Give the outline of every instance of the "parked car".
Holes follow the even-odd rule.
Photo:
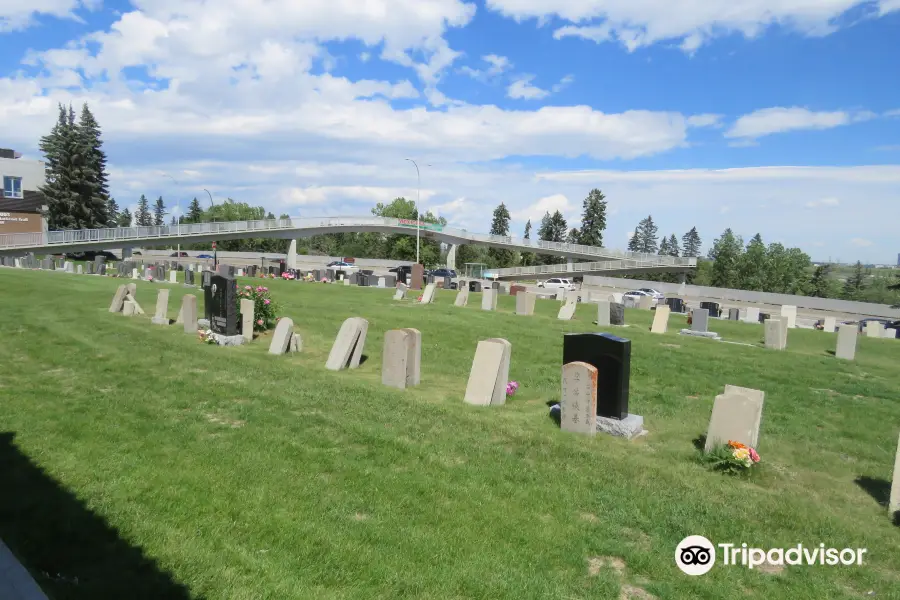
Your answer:
[[[187,252],[182,251],[180,252],[174,252],[169,256],[171,257],[175,257],[184,258],[189,257],[189,256]]]
[[[200,254],[195,258],[204,259],[213,259],[214,257],[213,255],[207,254]]]
[[[444,278],[446,277],[457,278],[457,274],[455,270],[444,268],[440,268],[427,273],[436,278]]]
[[[327,268],[335,270],[345,271],[349,271],[358,270],[358,267],[356,265],[343,261],[332,261],[326,265]]]
[[[133,251],[132,254],[132,256],[142,256],[142,252],[140,251]]]
[[[867,318],[859,320],[857,323],[859,332],[864,332],[866,327],[868,323],[873,322],[879,322],[883,324],[886,329],[898,329],[900,325],[900,321],[893,321],[889,319],[881,318]]]
[[[86,251],[82,252],[65,253],[65,258],[72,260],[87,261],[94,261],[98,256],[102,256],[108,261],[115,261],[119,259],[115,255],[108,251]]]
[[[642,288],[637,290],[631,291],[623,295],[638,297],[643,296],[649,296],[655,300],[659,301],[664,299],[664,295],[660,292],[654,289],[650,288]]]
[[[575,284],[571,282],[571,280],[567,278],[551,278],[545,281],[539,281],[537,285],[541,288],[550,289],[563,289],[569,291],[577,290]]]

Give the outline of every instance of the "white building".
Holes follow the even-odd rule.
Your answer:
[[[46,221],[42,215],[46,205],[46,198],[37,190],[45,184],[45,162],[21,159],[20,154],[9,149],[0,148],[0,180],[2,184],[0,191],[0,234],[19,233],[39,233],[47,230]]]

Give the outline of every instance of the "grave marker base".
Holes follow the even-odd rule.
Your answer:
[[[643,426],[644,420],[642,416],[633,414],[628,414],[625,418],[620,420],[601,416],[596,416],[597,426],[597,431],[619,437],[623,437],[630,440],[636,437],[647,433]]]

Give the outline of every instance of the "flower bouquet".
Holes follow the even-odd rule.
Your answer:
[[[509,381],[506,386],[506,394],[508,398],[514,396],[519,386],[518,382],[514,381]]]
[[[704,454],[704,460],[712,469],[732,475],[749,473],[752,468],[762,460],[755,449],[737,441],[729,441],[728,443],[715,448]]]
[[[239,292],[237,296],[238,308],[242,299],[249,299],[253,301],[254,305],[254,331],[264,331],[274,326],[276,320],[277,304],[271,299],[269,287],[245,285]]]

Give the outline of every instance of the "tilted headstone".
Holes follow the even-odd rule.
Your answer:
[[[124,285],[119,285],[115,294],[109,308],[109,313],[117,313],[123,311],[123,305],[127,291],[127,287]]]
[[[900,490],[900,440],[898,440],[898,444],[893,471],[892,482],[889,499],[889,517],[896,523],[900,518]]]
[[[409,362],[412,340],[411,333],[403,329],[388,330],[384,336],[382,378],[383,385],[400,389],[405,389],[407,385]]]
[[[326,363],[326,369],[333,370],[341,370],[347,368],[355,368],[359,366],[368,326],[368,321],[361,318],[354,317],[345,320],[340,329]]]
[[[610,315],[609,317],[611,325],[621,326],[625,326],[625,306],[621,303],[610,303]]]
[[[790,305],[783,305],[781,308],[781,317],[787,320],[787,327],[790,329],[796,328],[797,307]]]
[[[764,324],[765,342],[765,347],[769,349],[778,350],[784,350],[786,347],[783,332],[786,331],[786,321],[784,322],[780,319],[767,319]]]
[[[421,297],[421,304],[428,304],[432,303],[434,298],[436,287],[435,283],[430,283],[426,285],[426,286]]]
[[[483,406],[505,404],[506,381],[503,372],[509,373],[510,346],[499,339],[482,340],[478,344],[466,388],[464,400],[466,403]],[[501,397],[498,397],[498,391],[502,388]]]
[[[670,314],[670,307],[663,305],[657,305],[651,328],[651,333],[663,334],[667,332],[668,321]]]
[[[281,355],[288,351],[291,340],[294,325],[292,319],[286,317],[282,317],[276,326],[269,349],[269,354]],[[252,339],[252,326],[251,328],[250,339]],[[246,340],[246,334],[244,336]]]
[[[701,308],[693,310],[692,315],[692,321],[691,330],[695,332],[700,332],[704,333],[708,332],[708,318],[709,316],[708,309]]]
[[[405,299],[408,287],[402,283],[396,283],[396,289],[395,294],[393,298],[395,300],[401,300]]]
[[[237,306],[237,284],[234,278],[221,275],[212,275],[210,279],[210,287],[205,289],[205,297],[206,317],[210,323],[210,329],[215,333],[227,336],[234,336],[238,335]]]
[[[598,371],[596,367],[587,363],[577,361],[562,365],[562,396],[560,404],[561,429],[565,431],[590,435],[595,435],[597,428],[597,385]]]
[[[253,339],[255,312],[255,304],[253,300],[246,298],[242,298],[240,301],[241,325],[241,334],[247,342],[251,342]]]
[[[122,314],[125,316],[133,316],[138,313],[136,313],[136,303],[130,300],[126,300],[123,304]]]
[[[518,290],[515,295],[516,301],[516,314],[522,316],[532,316],[534,313],[537,296],[533,293],[522,290]]]
[[[156,303],[155,314],[151,321],[153,324],[162,325],[169,325],[169,320],[167,314],[168,311],[169,289],[162,289],[158,291],[157,303]]]
[[[467,306],[468,301],[470,292],[468,288],[461,288],[458,292],[454,302],[454,306],[461,307]]]
[[[186,294],[182,299],[182,305],[180,313],[184,332],[190,334],[195,334],[198,330],[197,318],[198,320],[197,297],[192,294]]]
[[[598,415],[615,419],[625,419],[628,415],[628,408],[630,373],[631,341],[606,333],[564,334],[563,363],[584,362],[592,365],[598,369]]]
[[[597,312],[597,326],[609,326],[611,323],[610,315],[611,311],[611,305],[609,301],[605,300],[599,300],[597,303],[598,307]],[[623,320],[624,318],[624,306],[623,308]]]
[[[558,312],[558,320],[571,320],[574,316],[577,305],[577,293],[571,291],[566,297],[565,302]]]
[[[484,288],[482,291],[482,304],[481,306],[482,310],[492,311],[497,309],[498,297],[497,290],[492,288]]]
[[[834,333],[836,330],[837,322],[835,317],[825,317],[823,321],[823,331],[830,333]]]
[[[297,353],[301,352],[303,347],[301,335],[295,332],[291,336],[288,349],[288,352],[293,353]]]
[[[707,433],[704,450],[707,452],[730,441],[735,441],[757,449],[764,398],[764,392],[758,390],[736,386],[726,385],[724,394],[716,396]]]
[[[410,288],[414,290],[421,290],[424,277],[424,266],[421,264],[414,264],[412,267],[411,274],[412,280],[410,283]]]
[[[846,360],[854,360],[856,350],[858,334],[858,326],[852,323],[848,324],[843,324],[839,325],[835,355],[838,358]]]

